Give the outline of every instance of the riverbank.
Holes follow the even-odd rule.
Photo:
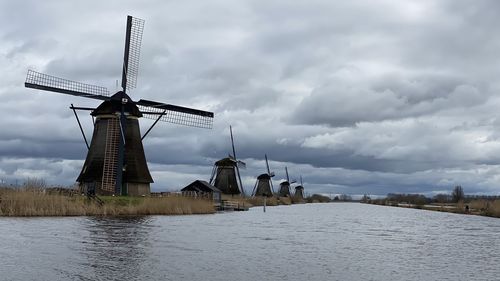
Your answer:
[[[447,212],[463,214],[467,214],[500,218],[500,200],[472,200],[468,202],[450,203],[444,203],[440,204],[436,203],[430,204],[413,204],[393,202],[383,199],[378,199],[374,200],[370,200],[366,202],[361,202],[364,203],[397,207],[408,208],[421,209],[433,211]]]
[[[107,196],[101,196],[97,199],[90,199],[70,189],[58,188],[47,189],[35,187],[28,187],[19,189],[7,188],[0,188],[0,216],[20,217],[37,216],[130,216],[153,215],[179,215],[202,214],[211,214],[221,210],[247,210],[252,207],[264,205],[264,197],[246,197],[238,195],[222,195],[222,202],[215,202],[207,197],[194,197],[184,196],[180,193],[166,193],[166,195],[149,197]],[[328,202],[322,196],[315,194],[313,196],[302,199],[291,197],[271,197],[266,199],[266,205],[270,206]],[[237,208],[230,207],[237,206]]]
[[[45,193],[40,190],[22,190],[4,189],[0,191],[0,216],[127,216],[150,215],[177,215],[200,214],[211,214],[216,212],[212,200],[190,198],[186,197],[163,197],[159,198],[149,197],[100,197],[105,203],[101,205],[96,201],[87,199],[85,196],[77,195],[72,196],[55,194],[49,194]]]

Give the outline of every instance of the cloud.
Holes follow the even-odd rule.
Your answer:
[[[303,174],[307,192],[364,194],[382,194],[390,192],[424,192],[428,194],[451,189],[454,184],[460,184],[470,193],[498,194],[500,122],[497,113],[500,103],[497,93],[500,89],[497,55],[500,43],[496,28],[499,20],[498,3],[494,1],[451,1],[427,2],[408,0],[398,2],[381,0],[368,4],[364,1],[337,2],[320,0],[285,3],[281,1],[243,1],[212,0],[202,3],[193,1],[173,2],[93,1],[82,3],[1,2],[0,63],[4,70],[0,79],[0,112],[0,176],[11,182],[29,176],[43,177],[52,184],[69,184],[75,180],[85,157],[86,149],[69,105],[96,107],[99,102],[24,88],[23,81],[29,67],[60,77],[103,86],[116,91],[116,81],[120,79],[126,14],[132,14],[146,20],[137,88],[129,93],[133,99],[147,99],[215,111],[214,130],[204,130],[163,123],[157,125],[143,143],[155,182],[153,190],[180,188],[197,178],[208,179],[214,161],[227,155],[231,150],[228,127],[233,125],[238,156],[250,166],[242,175],[246,186],[251,189],[256,176],[264,170],[263,157],[267,153],[276,172],[275,184],[284,178],[284,165],[296,176]],[[80,116],[87,136],[91,136],[92,124],[89,116],[82,112]],[[140,120],[143,133],[153,120]]]

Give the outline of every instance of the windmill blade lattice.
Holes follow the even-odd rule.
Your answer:
[[[238,168],[242,169],[246,169],[246,163],[242,161],[238,160],[237,159],[237,164]]]
[[[107,88],[100,86],[92,85],[74,81],[49,75],[35,71],[30,69],[27,74],[25,83],[25,87],[67,94],[75,96],[98,99],[101,100],[109,100],[110,93]]]
[[[125,89],[126,91],[135,88],[137,84],[138,71],[139,67],[142,37],[144,26],[145,21],[141,19],[130,16],[128,16],[126,46],[124,62],[124,67],[123,71],[126,78]]]
[[[213,125],[213,120],[214,114],[210,112],[161,103],[147,100],[139,100],[136,104],[145,118],[152,119],[157,119],[160,114],[161,116],[160,121],[181,125],[202,128],[211,129]]]
[[[268,174],[270,177],[274,177],[275,176],[274,172],[271,172],[270,169],[268,161],[267,154],[265,154],[265,160]]]

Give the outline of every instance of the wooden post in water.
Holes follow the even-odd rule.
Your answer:
[[[263,213],[264,212],[265,214],[266,210],[266,202],[267,196],[264,196]]]

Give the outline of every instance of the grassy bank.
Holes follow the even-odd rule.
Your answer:
[[[275,196],[267,198],[266,203],[267,206],[290,205],[296,204],[315,203],[326,203],[331,202],[329,197],[317,194],[312,194],[314,195],[304,198],[299,198],[294,196],[290,197],[281,197]],[[263,206],[264,201],[263,197],[245,197],[238,195],[233,196],[229,195],[222,195],[223,200],[233,201],[246,204],[250,207],[255,206]]]
[[[500,200],[496,200],[492,201],[488,200],[474,200],[469,203],[465,203],[468,204],[471,211],[472,212],[476,212],[480,215],[482,215],[500,218]]]
[[[102,198],[105,203],[101,206],[93,201],[89,201],[86,197],[77,195],[71,196],[52,194],[46,194],[39,190],[32,190],[26,189],[20,190],[4,189],[0,191],[0,216],[110,216],[133,215],[174,215],[197,214],[209,214],[215,212],[212,201],[207,200],[182,197],[166,197],[160,198],[138,197],[104,197]]]
[[[500,200],[471,200],[467,202],[452,203],[440,204],[435,203],[433,204],[403,204],[395,202],[390,201],[385,199],[375,199],[364,203],[380,205],[408,208],[421,209],[435,211],[447,212],[463,214],[469,214],[485,216],[494,217],[500,218]]]

